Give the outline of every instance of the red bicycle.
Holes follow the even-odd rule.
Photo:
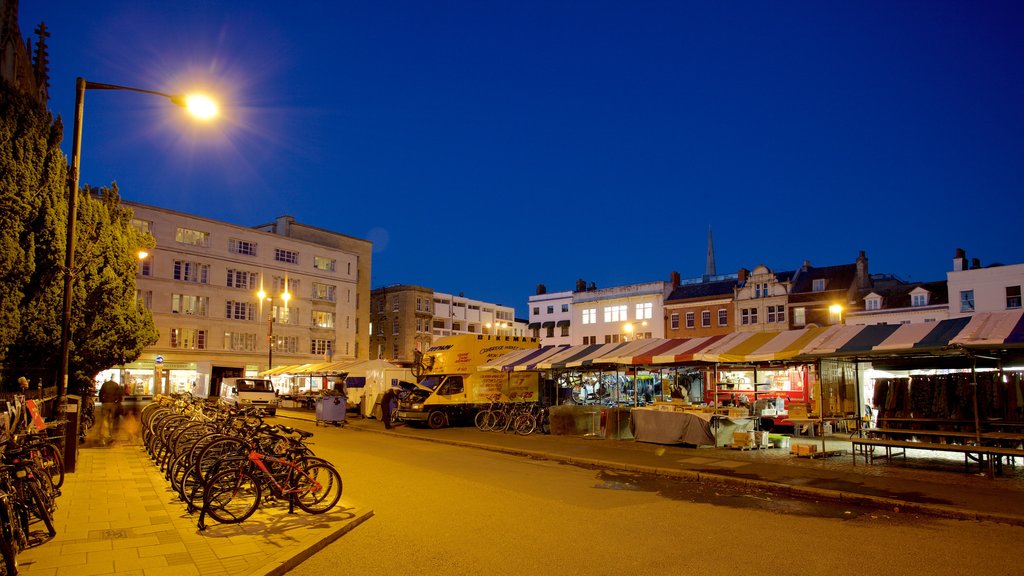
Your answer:
[[[229,524],[242,522],[251,516],[260,505],[265,486],[274,497],[288,498],[290,514],[296,506],[310,514],[321,514],[331,510],[339,501],[343,490],[341,475],[333,466],[323,459],[307,456],[298,456],[291,458],[282,458],[250,450],[246,458],[229,459],[221,463],[207,482],[204,491],[203,505],[198,522],[198,528],[204,531],[206,527],[204,520],[207,514],[217,522]]]

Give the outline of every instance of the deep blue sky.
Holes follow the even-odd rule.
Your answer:
[[[75,77],[176,93],[204,83],[225,98],[225,121],[214,127],[190,127],[159,97],[89,90],[86,96],[81,181],[95,186],[117,181],[124,198],[250,226],[286,213],[305,223],[375,241],[372,286],[407,282],[513,306],[521,318],[538,282],[555,291],[572,289],[578,277],[602,287],[703,274],[708,226],[713,227],[719,274],[763,264],[780,271],[795,269],[804,259],[821,266],[853,262],[859,250],[868,252],[871,272],[889,272],[914,281],[944,279],[957,246],[987,263],[1024,263],[1024,221],[1024,2],[880,2],[422,1],[61,1],[21,0],[20,23],[26,37],[43,20],[50,28],[51,109],[64,118],[69,152]]]

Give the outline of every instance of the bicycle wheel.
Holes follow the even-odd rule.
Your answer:
[[[489,410],[481,410],[477,412],[474,418],[474,423],[479,430],[483,431],[487,430],[486,426],[489,412]]]
[[[340,473],[332,466],[324,462],[315,462],[306,466],[304,470],[294,473],[295,489],[300,491],[295,494],[295,503],[301,509],[311,514],[319,514],[327,512],[337,504],[342,494],[343,487]]]
[[[204,512],[219,523],[230,524],[242,522],[253,514],[259,505],[261,496],[261,486],[248,470],[230,469],[214,475],[206,485],[203,506]]]
[[[525,413],[518,416],[514,423],[515,432],[521,435],[528,435],[533,433],[536,428],[537,422],[536,417],[531,413]]]
[[[36,482],[32,481],[27,481],[25,485],[26,489],[25,493],[28,500],[29,509],[30,513],[43,522],[50,537],[56,536],[56,531],[53,525],[48,499],[43,495],[42,490]]]
[[[44,470],[50,479],[52,484],[55,489],[59,489],[63,484],[64,480],[64,467],[60,450],[54,443],[46,442],[39,445],[37,449],[40,451],[41,460]]]
[[[18,573],[17,552],[15,551],[14,546],[5,539],[0,539],[0,576],[16,576]]]

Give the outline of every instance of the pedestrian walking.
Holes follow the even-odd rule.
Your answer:
[[[392,413],[394,409],[394,404],[396,399],[396,395],[393,388],[388,388],[384,394],[381,401],[382,417],[386,429],[392,429]]]
[[[124,389],[112,380],[107,380],[101,387],[99,393],[99,400],[101,404],[100,423],[100,439],[102,444],[105,445],[113,441],[113,434],[115,430],[116,420],[120,412],[121,404],[124,394]]]

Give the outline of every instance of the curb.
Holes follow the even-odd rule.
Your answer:
[[[347,522],[336,530],[320,537],[309,543],[300,543],[299,550],[282,552],[268,559],[267,565],[257,570],[250,572],[248,576],[280,576],[288,572],[310,557],[372,517],[374,513],[372,508],[361,512],[356,512],[353,519]]]

